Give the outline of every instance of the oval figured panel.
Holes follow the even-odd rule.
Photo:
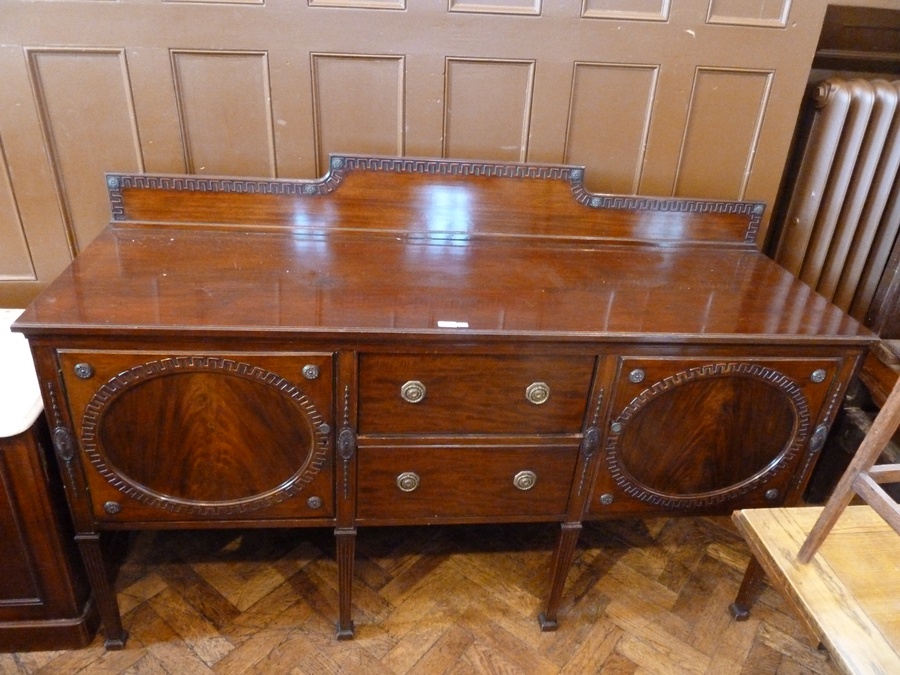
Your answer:
[[[628,494],[641,500],[668,507],[696,507],[714,504],[752,490],[787,465],[804,446],[808,436],[808,404],[800,388],[790,379],[774,370],[748,364],[725,364],[720,366],[693,368],[653,384],[630,403],[615,422],[607,446],[607,462],[616,481]]]
[[[238,513],[268,506],[296,494],[322,469],[327,455],[327,434],[320,429],[324,421],[308,398],[295,386],[268,370],[225,359],[180,357],[145,363],[117,376],[102,386],[87,407],[83,427],[84,448],[91,462],[112,485],[139,501],[177,512]]]

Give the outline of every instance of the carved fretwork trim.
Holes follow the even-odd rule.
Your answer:
[[[798,454],[804,452],[810,432],[810,416],[808,402],[800,386],[792,379],[780,372],[758,364],[742,362],[703,365],[680,372],[655,383],[643,391],[628,404],[614,422],[608,437],[606,449],[606,461],[609,470],[619,488],[631,497],[658,507],[687,509],[713,506],[736,498],[756,489],[789,467]],[[683,496],[658,492],[642,484],[632,476],[621,462],[619,455],[619,441],[628,428],[628,423],[651,401],[685,383],[707,378],[725,376],[750,377],[761,380],[775,387],[786,395],[793,409],[795,418],[795,432],[790,444],[783,452],[762,471],[744,481],[725,489]]]
[[[567,181],[577,203],[593,209],[654,211],[692,213],[731,213],[747,216],[749,220],[745,238],[748,243],[755,242],[764,209],[763,203],[610,195],[591,193],[584,188],[584,168],[576,166],[468,161],[461,160],[388,157],[331,156],[329,171],[323,178],[316,180],[284,179],[253,179],[191,175],[107,174],[107,184],[113,221],[125,220],[122,189],[146,189],[280,195],[310,197],[326,195],[338,189],[348,172],[356,170],[392,173],[411,173],[448,176],[468,176]]]
[[[113,377],[99,388],[86,407],[82,427],[82,442],[85,453],[96,470],[115,488],[130,497],[144,504],[180,514],[213,516],[239,514],[266,508],[289,499],[300,492],[328,465],[328,431],[324,420],[313,404],[299,388],[276,374],[257,366],[224,358],[196,356],[176,356],[138,365]],[[198,502],[155,493],[118,472],[106,462],[99,440],[98,431],[104,412],[112,402],[133,386],[157,377],[185,372],[215,372],[241,377],[273,387],[282,395],[292,400],[310,423],[316,439],[315,448],[303,466],[289,479],[274,489],[249,498],[218,502]]]
[[[745,243],[755,243],[764,210],[764,204],[753,202],[719,201],[670,198],[672,199],[636,196],[605,195],[588,192],[580,181],[573,181],[572,190],[575,199],[580,203],[595,209],[626,210],[690,213],[730,213],[749,217],[748,226],[745,235]]]

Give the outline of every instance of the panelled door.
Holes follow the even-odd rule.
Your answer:
[[[25,305],[109,220],[104,174],[107,170],[313,178],[326,173],[330,152],[366,153],[579,164],[587,166],[586,185],[593,191],[773,201],[822,21],[826,3],[781,0],[0,0],[0,306]]]

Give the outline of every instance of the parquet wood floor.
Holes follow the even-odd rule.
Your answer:
[[[540,633],[537,621],[557,526],[551,524],[471,527],[361,528],[358,535],[354,611],[358,637],[342,643],[333,639],[337,597],[332,534],[329,530],[149,532],[134,534],[117,582],[120,604],[130,639],[124,652],[105,652],[98,637],[90,647],[76,651],[0,654],[0,673],[216,674],[263,673],[329,674],[598,673],[613,675],[637,673],[782,674],[835,672],[826,653],[818,650],[777,593],[767,587],[747,623],[732,622],[727,608],[736,593],[749,553],[727,518],[681,518],[586,523],[567,585],[558,633]]]

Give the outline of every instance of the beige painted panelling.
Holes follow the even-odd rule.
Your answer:
[[[310,178],[323,174],[330,151],[584,164],[590,190],[756,199],[773,203],[824,16],[826,0],[120,0],[0,0],[0,126],[12,189],[37,281],[2,281],[0,300],[23,298],[48,282],[109,218],[103,173],[108,170],[215,173]],[[0,280],[22,273],[0,254]],[[896,0],[842,0],[842,4],[896,5]]]
[[[161,0],[162,2],[169,3],[195,3],[210,4],[231,5],[238,4],[261,5],[265,4],[265,0]]]
[[[444,116],[444,158],[477,158],[501,161],[526,161],[534,70],[534,62],[516,61],[448,58],[446,65],[446,104]]]
[[[541,0],[449,0],[449,11],[454,12],[488,13],[507,14],[541,15]]]
[[[0,280],[32,280],[36,278],[28,246],[22,226],[21,218],[11,184],[6,156],[0,137],[0,243]]]
[[[774,27],[781,28],[785,27],[790,14],[791,0],[710,0],[707,23],[741,25],[761,27]]]
[[[771,84],[773,73],[700,68],[696,74],[689,115],[677,176],[675,194],[699,197],[743,199],[751,170]]]
[[[628,20],[663,21],[667,21],[669,16],[671,0],[583,0],[582,16],[589,18]]]
[[[171,55],[187,172],[201,174],[238,174],[276,177],[275,152],[267,55],[263,52],[233,52],[172,50]]]
[[[143,171],[143,166],[131,95],[131,85],[124,52],[120,50],[36,50],[28,50],[30,71],[47,151],[51,158],[70,249],[75,253],[93,239],[104,226],[109,217],[104,173],[108,171]]]
[[[575,65],[565,157],[565,163],[590,166],[592,188],[596,191],[620,193],[636,193],[639,187],[658,72],[655,66],[626,66],[580,63]],[[622,115],[622,110],[629,110],[629,115]]]
[[[406,8],[406,0],[308,0],[309,7],[326,7],[339,8],[362,9],[385,9],[402,10]]]
[[[315,128],[317,167],[317,175],[323,175],[328,168],[328,154],[353,152],[367,154],[404,155],[404,122],[405,80],[404,58],[388,56],[353,56],[316,54],[312,56],[313,79],[313,99],[315,103]]]

